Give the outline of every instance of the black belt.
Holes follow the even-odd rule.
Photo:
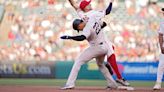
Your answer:
[[[103,42],[100,42],[99,45],[103,45]]]
[[[102,42],[98,43],[90,43],[93,45],[103,45],[104,43],[105,42]]]

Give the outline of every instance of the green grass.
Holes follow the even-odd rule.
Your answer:
[[[66,80],[60,79],[0,79],[0,85],[21,85],[36,86],[63,86],[65,84]],[[77,80],[76,83],[77,86],[106,86],[106,81],[104,80]],[[137,87],[153,87],[153,86],[155,82],[153,81],[129,81],[132,86]],[[164,86],[164,83],[161,85]]]

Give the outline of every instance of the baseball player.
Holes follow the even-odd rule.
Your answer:
[[[160,23],[160,27],[158,33],[160,34],[158,35],[160,47],[161,53],[159,57],[159,63],[157,73],[157,78],[156,83],[153,89],[156,90],[162,89],[161,88],[161,84],[164,71],[164,21],[163,19]],[[162,10],[162,14],[164,17],[164,8],[160,9]]]
[[[100,19],[95,19],[97,18],[93,16],[92,18],[89,18],[87,23],[80,19],[76,19],[73,23],[73,28],[76,30],[81,31],[82,29],[82,35],[76,36],[62,36],[61,39],[71,39],[77,41],[82,41],[86,39],[89,42],[90,46],[83,51],[77,59],[76,59],[70,74],[66,84],[62,89],[71,89],[75,87],[75,81],[77,77],[79,71],[82,65],[92,59],[95,58],[98,66],[100,70],[103,74],[105,78],[107,81],[109,87],[112,88],[117,88],[118,86],[116,82],[114,80],[111,75],[108,71],[107,67],[103,64],[105,55],[109,55],[108,56],[112,55],[113,52],[114,54],[113,48],[112,50],[112,45],[109,45],[107,41],[105,40],[103,31],[102,31],[101,27],[101,23]]]
[[[87,22],[89,18],[91,18],[94,14],[97,18],[98,17],[100,16],[95,12],[104,12],[102,11],[96,11],[92,10],[91,3],[90,5],[91,1],[92,0],[83,0],[81,1],[79,7],[73,0],[69,0],[70,3],[74,8],[77,12],[80,18],[85,22]],[[121,84],[122,85],[127,86],[131,85],[124,79],[123,78],[120,73],[116,62],[116,58],[114,53],[109,57],[107,59],[108,63],[110,63],[110,65],[106,64],[108,65],[106,65],[110,72],[111,74],[112,72],[112,71],[110,67],[111,64],[112,68],[115,72],[117,77],[116,82]],[[108,11],[110,14],[111,9],[112,11],[112,6],[113,0],[111,0],[111,1],[108,7]],[[104,25],[106,23],[101,23]],[[111,42],[110,44],[113,46]],[[105,26],[101,27],[103,28]]]

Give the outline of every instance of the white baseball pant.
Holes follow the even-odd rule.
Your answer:
[[[117,86],[116,82],[115,81],[111,75],[108,70],[103,63],[104,61],[105,54],[106,55],[108,55],[113,53],[114,52],[109,50],[113,50],[112,48],[112,44],[109,49],[109,44],[108,44],[105,42],[102,43],[98,44],[94,44],[89,47],[82,52],[75,61],[72,69],[68,79],[66,85],[71,86],[75,86],[75,82],[77,78],[78,73],[81,67],[82,64],[83,66],[83,64],[88,62],[90,60],[94,58],[96,58],[96,61],[100,70],[103,74],[105,78],[107,81],[108,86],[116,88]]]

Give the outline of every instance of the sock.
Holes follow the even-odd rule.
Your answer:
[[[108,60],[108,64],[109,62],[111,66],[115,72],[118,79],[122,79],[122,77],[120,73],[117,65],[116,60],[115,54],[112,54],[109,58],[108,56],[107,62]]]

